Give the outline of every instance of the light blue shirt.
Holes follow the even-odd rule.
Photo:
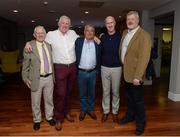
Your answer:
[[[88,69],[86,70],[90,69],[94,69],[96,66],[96,54],[95,45],[93,40],[91,41],[87,41],[85,38],[83,45],[82,53],[81,56],[80,63],[78,67],[82,69]]]

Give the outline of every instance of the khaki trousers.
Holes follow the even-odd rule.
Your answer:
[[[109,67],[101,66],[101,74],[103,90],[103,95],[102,104],[103,112],[104,114],[108,114],[110,111],[110,96],[111,86],[112,88],[112,112],[113,114],[117,114],[119,110],[119,106],[120,100],[119,93],[120,81],[121,79],[122,67],[115,67],[113,68]]]
[[[36,122],[41,122],[41,108],[40,110],[41,100],[42,94],[43,94],[45,109],[45,114],[46,120],[49,120],[53,118],[53,111],[54,107],[53,102],[53,90],[54,86],[53,79],[52,75],[51,75],[47,77],[40,77],[40,81],[38,90],[37,91],[33,91],[33,93],[31,90],[31,100],[33,116],[33,121]]]

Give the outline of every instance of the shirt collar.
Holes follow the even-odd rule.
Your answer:
[[[139,28],[139,26],[137,26],[137,27],[131,30],[128,29],[128,33],[135,33]]]
[[[36,40],[36,44],[39,45],[45,44],[43,41],[42,43]]]
[[[95,40],[87,40],[85,37],[85,41],[84,39],[85,43],[91,43]]]
[[[58,27],[58,30],[59,34],[64,36],[67,35],[68,35],[69,31],[69,29],[64,35],[59,29]]]

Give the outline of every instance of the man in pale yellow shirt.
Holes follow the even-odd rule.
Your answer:
[[[40,108],[42,92],[43,92],[44,97],[45,111],[45,116],[47,121],[51,126],[55,126],[56,122],[53,118],[53,111],[54,107],[53,102],[53,91],[54,85],[53,81],[54,77],[54,70],[53,66],[52,57],[51,46],[47,43],[44,40],[46,36],[46,32],[43,26],[36,26],[34,30],[34,37],[37,39],[30,42],[32,46],[32,52],[27,54],[24,50],[24,56],[22,72],[22,76],[23,80],[27,86],[31,89],[31,100],[33,116],[33,122],[34,120],[33,128],[34,130],[38,130],[40,129],[41,117],[41,112]]]

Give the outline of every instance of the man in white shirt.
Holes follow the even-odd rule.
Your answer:
[[[71,26],[71,21],[69,17],[65,16],[61,16],[58,23],[59,29],[57,30],[48,32],[46,39],[46,41],[52,45],[52,52],[54,65],[55,73],[55,80],[56,80],[54,96],[54,105],[55,103],[54,115],[55,119],[56,117],[57,123],[55,127],[57,131],[62,129],[62,123],[65,117],[69,122],[74,122],[74,120],[70,114],[70,98],[73,85],[74,82],[76,78],[76,71],[77,71],[75,63],[76,59],[75,52],[75,41],[79,36],[73,30],[69,30],[70,24]]]

